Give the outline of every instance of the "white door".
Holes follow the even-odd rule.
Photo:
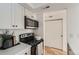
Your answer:
[[[62,29],[63,25],[63,21],[62,23],[63,20],[62,19],[60,20],[54,20],[50,21],[49,19],[49,21],[45,21],[45,46],[54,47],[55,48],[62,49],[63,47],[63,36],[62,38],[63,32],[62,34],[63,30],[63,27]]]

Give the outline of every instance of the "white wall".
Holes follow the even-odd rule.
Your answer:
[[[38,29],[34,30],[34,33],[39,36],[43,38],[43,13],[36,13],[37,20],[39,23],[39,25]]]
[[[68,22],[67,20],[68,24],[67,22],[68,26],[67,24],[68,28],[68,41],[71,48],[74,53],[75,54],[79,54],[79,4],[75,4],[77,5],[73,4],[72,6],[67,9]]]
[[[27,18],[31,18],[35,20],[37,19],[35,18],[37,18],[35,13],[30,11],[25,8],[25,16],[29,17]]]

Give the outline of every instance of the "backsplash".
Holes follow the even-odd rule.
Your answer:
[[[14,29],[8,29],[10,35],[12,35],[13,32],[15,33],[13,35],[16,36],[16,43],[20,42],[19,41],[19,35],[25,33],[33,33],[33,30],[31,29],[22,29],[24,30],[20,29],[21,30],[16,29],[12,30]],[[0,34],[3,34],[6,30],[7,29],[2,29],[1,31],[0,29]]]

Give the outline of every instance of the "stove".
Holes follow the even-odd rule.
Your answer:
[[[35,37],[34,33],[26,33],[22,34],[19,36],[20,40],[20,42],[22,42],[26,44],[31,45],[31,55],[36,55],[37,53],[37,47],[42,41],[43,43],[43,39],[37,40]]]

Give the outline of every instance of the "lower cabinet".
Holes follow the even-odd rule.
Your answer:
[[[38,46],[38,55],[43,55],[44,53],[43,49],[44,45],[44,42],[41,42]]]
[[[26,49],[24,50],[23,50],[16,54],[19,55],[30,55],[31,54],[30,50]]]

